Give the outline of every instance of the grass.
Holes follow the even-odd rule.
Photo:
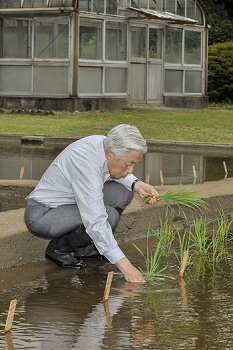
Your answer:
[[[93,134],[106,134],[114,126],[121,123],[127,123],[135,125],[139,128],[145,138],[149,140],[170,140],[181,141],[204,142],[227,143],[232,143],[233,135],[232,127],[233,123],[233,110],[229,109],[219,109],[183,110],[158,110],[131,110],[100,112],[93,112],[71,113],[65,112],[52,115],[9,114],[0,114],[0,127],[1,133],[36,134],[41,134],[65,136],[85,136]]]

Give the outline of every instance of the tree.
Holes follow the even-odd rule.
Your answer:
[[[216,43],[233,41],[233,18],[229,15],[233,10],[230,5],[233,0],[203,0],[204,8],[206,12],[207,18],[207,22],[210,26],[209,35],[209,44],[211,45]]]

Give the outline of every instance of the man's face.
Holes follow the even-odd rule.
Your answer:
[[[108,162],[108,167],[111,177],[116,178],[123,178],[132,173],[133,173],[135,165],[142,161],[143,155],[137,151],[133,151],[126,155],[127,156],[122,156],[118,158],[115,158],[111,150],[112,149],[107,149],[105,153],[106,154],[106,158]]]

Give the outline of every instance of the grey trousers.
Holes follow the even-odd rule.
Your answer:
[[[62,236],[77,228],[78,226],[83,224],[79,210],[76,204],[62,205],[55,208],[50,208],[32,199],[28,199],[24,215],[25,223],[30,232],[34,235],[42,238],[49,239],[57,238]],[[131,203],[134,193],[130,191],[122,185],[114,181],[111,181],[104,184],[103,195],[104,202],[108,216],[108,221],[114,231],[119,223],[120,214],[116,208],[119,208],[123,210]]]

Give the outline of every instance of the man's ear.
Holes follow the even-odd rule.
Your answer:
[[[109,160],[113,157],[113,153],[111,149],[112,148],[107,148],[105,151],[106,159]]]

